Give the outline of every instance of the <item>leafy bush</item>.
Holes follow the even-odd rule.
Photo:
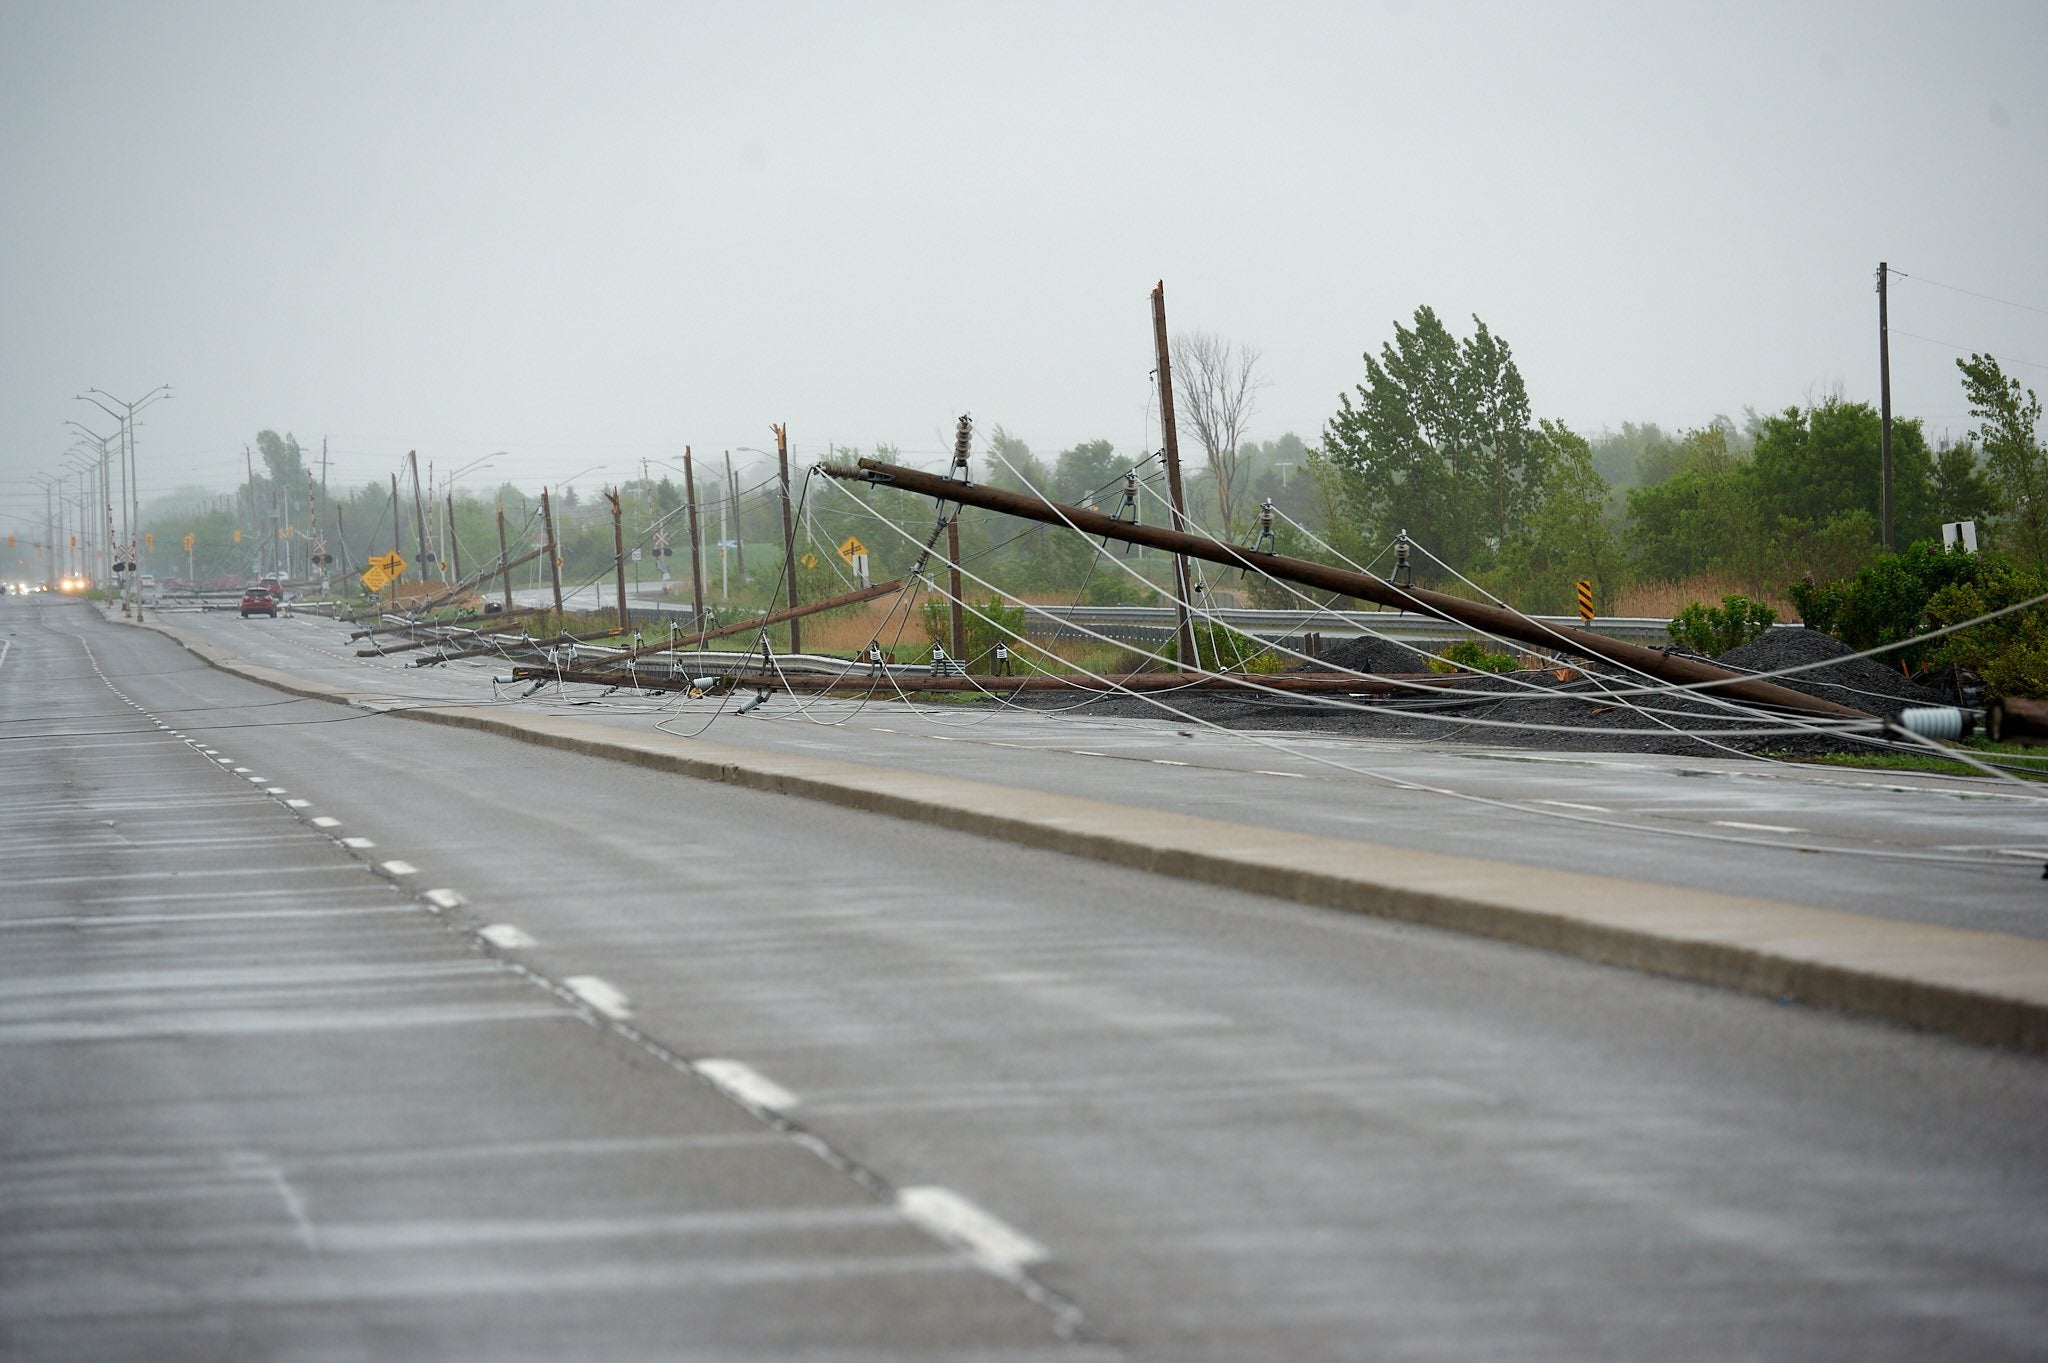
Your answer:
[[[1753,641],[1769,630],[1777,621],[1776,611],[1769,606],[1737,594],[1723,596],[1721,605],[1713,608],[1697,601],[1687,605],[1669,623],[1668,632],[1675,643],[1708,657],[1715,657]]]
[[[1451,644],[1429,662],[1430,671],[1440,673],[1450,673],[1461,669],[1496,674],[1511,672],[1520,669],[1520,661],[1516,656],[1488,651],[1476,641],[1467,639]]]
[[[2048,697],[2048,601],[1936,640],[1927,650],[1927,663],[1939,666],[1956,665],[1976,673],[1989,696]],[[2048,593],[2048,576],[2027,571],[1995,557],[1980,564],[1973,580],[1956,582],[1938,591],[1927,603],[1923,621],[1927,630],[1957,624]]]
[[[1808,581],[1792,584],[1787,592],[1805,625],[1832,635],[1859,651],[1895,643],[1921,633],[1929,602],[1947,587],[1977,581],[1991,557],[1974,555],[1957,546],[1946,549],[1931,541],[1920,541],[1898,554],[1882,556],[1851,579],[1818,584]],[[1926,647],[1915,647],[1892,655],[1915,668],[1929,659]]]

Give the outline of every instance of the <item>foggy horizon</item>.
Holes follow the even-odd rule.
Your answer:
[[[1876,264],[1890,262],[1893,409],[1939,439],[1970,427],[1954,360],[1984,350],[2030,388],[2048,387],[2048,270],[2035,241],[2048,204],[2048,103],[2038,81],[2048,10],[2020,3],[1769,6],[1183,6],[721,10],[663,5],[354,7],[13,3],[3,12],[5,400],[0,406],[0,517],[11,529],[42,518],[36,476],[61,470],[74,419],[102,433],[113,423],[73,394],[175,389],[138,424],[141,499],[236,485],[257,430],[290,431],[342,490],[385,478],[412,448],[444,470],[507,450],[461,489],[632,480],[642,460],[773,448],[770,422],[789,423],[793,463],[888,442],[916,460],[946,451],[959,412],[1023,439],[1041,458],[1096,438],[1135,454],[1157,444],[1148,290],[1164,280],[1170,325],[1260,347],[1265,380],[1250,438],[1315,440],[1396,326],[1429,305],[1461,336],[1475,314],[1514,348],[1535,412],[1590,436],[1630,421],[1675,431],[1827,397],[1877,401]]]

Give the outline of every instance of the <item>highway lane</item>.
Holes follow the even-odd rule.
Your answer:
[[[1349,739],[1292,732],[1230,734],[1179,719],[1099,719],[994,708],[777,697],[745,717],[726,704],[569,687],[565,701],[550,687],[526,706],[644,730],[654,725],[727,743],[919,769],[1280,828],[1745,894],[1981,930],[2047,937],[2048,790],[1981,780],[1770,763],[1711,755],[1561,754]],[[424,669],[406,666],[413,654],[362,660],[332,622],[307,617],[279,622],[185,615],[171,622],[248,658],[334,684],[429,700],[487,699],[494,665],[483,660]]]
[[[2029,1357],[2048,1323],[2048,1175],[2036,1135],[2048,1110],[2048,1068],[2038,1061],[1476,941],[1179,884],[798,802],[279,696],[209,669],[140,631],[80,625],[125,689],[208,745],[312,801],[306,810],[466,899],[448,917],[496,933],[505,954],[560,982],[599,977],[618,991],[635,1027],[678,1055],[736,1061],[726,1080],[894,1186],[953,1188],[1045,1248],[1030,1273],[1081,1310],[1084,1338],[1152,1359],[1726,1356]]]
[[[428,910],[394,860],[343,843],[296,790],[312,772],[288,760],[266,771],[208,757],[204,740],[136,707],[195,663],[156,641],[161,674],[103,678],[73,629],[122,654],[84,609],[0,601],[0,1164],[0,1358],[32,1360],[767,1358],[1102,1360],[1110,1350],[1062,1341],[1060,1303],[1031,1299],[935,1235],[862,1171],[806,1148],[631,1038],[593,1025],[592,1004],[507,965]]]

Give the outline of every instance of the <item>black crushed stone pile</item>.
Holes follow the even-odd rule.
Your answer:
[[[1361,637],[1328,642],[1315,662],[1298,664],[1292,671],[1347,671],[1377,675],[1417,674],[1429,671],[1430,654],[1391,640]]]
[[[1876,659],[1852,658],[1842,663],[1771,679],[1791,689],[1892,718],[1908,707],[1945,704],[1942,694],[1903,675],[1899,670]],[[1771,673],[1789,667],[1849,657],[1855,650],[1816,629],[1772,629],[1753,642],[1728,652],[1716,660],[1722,666],[1746,672]]]

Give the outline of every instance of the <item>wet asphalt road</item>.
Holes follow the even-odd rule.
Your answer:
[[[949,836],[910,825],[286,697],[204,667],[170,643],[55,602],[0,602],[0,751],[7,753],[0,970],[0,1351],[14,1356],[1311,1358],[2032,1357],[2048,1331],[2048,1068],[2039,1061],[1453,936],[1351,918]]]

